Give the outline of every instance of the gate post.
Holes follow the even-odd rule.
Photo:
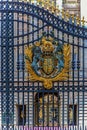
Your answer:
[[[13,36],[14,32],[13,25],[14,27],[13,23],[12,18],[13,20],[13,13],[9,11],[8,10],[8,4],[9,4],[7,0],[6,5],[6,10],[2,12],[1,17],[2,21],[1,22],[1,87],[2,91],[1,96],[1,106],[2,122],[2,130],[5,128],[7,129],[5,130],[8,130],[14,126],[12,126],[14,123],[14,83],[13,85],[14,81],[14,45],[13,47],[14,43]]]

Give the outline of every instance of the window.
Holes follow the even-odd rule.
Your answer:
[[[68,114],[69,115],[68,120],[69,118],[68,122],[69,120],[69,125],[76,125],[77,123],[77,105],[69,105],[69,109]]]
[[[16,124],[21,125],[25,125],[26,121],[26,105],[17,105],[17,115],[18,123]]]

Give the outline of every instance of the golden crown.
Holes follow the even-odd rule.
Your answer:
[[[54,47],[52,43],[52,39],[49,39],[49,40],[45,38],[43,38],[42,41],[42,51],[45,52],[53,52],[54,51]]]

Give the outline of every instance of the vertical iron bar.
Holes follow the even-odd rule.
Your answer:
[[[68,126],[68,130],[69,130],[69,104],[70,92],[70,85],[69,87],[70,82],[69,79],[70,81],[69,76],[69,72],[68,75],[68,84],[67,85],[68,89],[66,90],[68,90],[67,94],[68,92],[68,96],[67,99],[68,97],[67,101],[68,100],[67,113],[67,118],[68,124],[67,122]],[[69,45],[69,35],[67,35],[67,41]],[[71,68],[70,67],[70,69],[71,69]]]
[[[28,75],[28,89],[27,87],[28,93],[27,91],[28,97],[27,95],[28,99],[28,105],[27,103],[28,107],[28,118],[27,116],[28,120],[28,130],[30,126],[29,121],[30,123],[29,114],[30,109],[29,106],[29,100],[30,102],[29,97],[29,92],[30,94],[29,89],[30,89],[29,84],[30,86],[29,81],[29,72]],[[29,23],[30,22],[29,19],[29,15],[27,15],[27,23],[28,21],[27,30],[27,34],[30,34],[29,33],[30,29],[28,28],[30,28]],[[28,35],[27,36],[27,44],[28,42],[27,47],[29,46],[29,35]]]
[[[19,115],[19,107],[20,103],[19,102],[19,96],[20,92],[19,94],[20,86],[19,88],[20,83],[19,78],[19,68],[20,70],[19,61],[19,13],[17,13],[17,37],[18,35],[17,40],[17,109],[18,113],[17,118],[18,130],[20,129],[19,126],[19,119],[18,121]]]
[[[22,22],[22,36],[23,34],[22,39],[22,81],[23,89],[22,87],[23,95],[22,99],[23,107],[23,114],[25,114],[24,111],[25,113],[24,109],[26,109],[24,102],[25,98],[24,100],[24,88],[25,90],[24,85],[24,72],[25,74],[24,69],[24,41],[25,43],[24,38],[24,23]],[[25,118],[23,116],[23,130],[24,128],[25,123],[24,125],[25,122]],[[24,20],[24,14],[22,14],[22,21],[25,21]]]
[[[34,120],[35,114],[34,116],[35,104],[35,97],[34,93],[35,89],[34,86],[34,82],[33,84],[33,130],[34,130]],[[32,33],[33,31],[32,36],[32,41],[34,41],[34,26],[32,26]],[[32,16],[32,25],[34,25],[34,16]],[[33,42],[33,44],[34,44],[34,43]]]
[[[63,106],[62,119],[63,128],[64,130],[65,117],[65,112],[64,114],[65,108],[64,109],[65,103],[65,91],[64,80],[62,83],[63,87],[62,89],[62,93],[63,99],[62,97],[63,101],[62,99]],[[64,46],[64,33],[62,31],[62,43]]]
[[[80,126],[79,128],[79,105],[80,107],[79,102],[79,97],[80,85],[79,86],[80,82],[80,78],[79,80],[80,76],[79,71],[80,69],[79,66],[80,68],[79,63],[80,58],[79,60],[80,56],[80,52],[79,54],[80,50],[79,43],[79,38],[77,39],[78,41],[78,49],[77,47],[78,54],[78,58],[77,56],[78,60],[77,66],[78,65],[77,67],[78,71],[78,107],[77,105],[78,109],[78,114],[77,112],[78,116],[77,114],[78,120],[78,124],[77,122],[78,128],[78,130],[79,130]]]
[[[45,115],[45,110],[43,109],[45,109],[44,96],[45,95],[44,92],[44,91],[42,92],[43,102],[42,106],[44,107],[42,107],[43,113],[42,111],[43,117],[43,128],[44,130],[45,121],[45,117],[44,119]],[[44,26],[44,22],[42,20],[42,27]],[[44,33],[44,28],[42,28],[42,34]],[[43,17],[44,17],[44,16],[43,15]],[[44,89],[44,88],[43,87],[43,89]]]
[[[72,44],[73,42],[72,53],[73,53],[72,56],[73,63],[73,67],[72,70],[73,68],[72,76],[73,76],[72,80],[73,80],[72,93],[73,97],[72,95],[73,102],[71,103],[73,103],[72,108],[73,106],[73,125],[72,123],[73,127],[73,130],[74,130],[74,115],[75,117],[74,112],[74,77],[75,75],[74,70],[75,68],[74,69],[75,65],[74,67],[75,63],[74,59],[75,61],[74,56],[74,48],[75,50],[74,45],[74,36],[71,38],[73,38],[72,41],[73,39]]]
[[[37,96],[38,94],[37,99],[37,115],[36,119],[37,117],[37,122],[38,130],[39,130],[40,120],[40,112],[41,108],[39,107],[41,107],[41,103],[40,98],[43,98],[40,96],[40,92],[38,91],[40,91],[39,82],[38,83],[38,89]],[[37,30],[38,28],[37,35],[37,39],[39,39],[39,19],[37,17]]]
[[[60,126],[60,117],[61,119],[60,113],[60,109],[59,111],[60,107],[60,94],[59,96],[60,92],[59,93],[60,89],[59,82],[58,83],[58,107],[57,105],[58,109],[58,129]],[[57,30],[57,37],[59,41],[59,30]]]
[[[82,129],[84,130],[85,129],[84,124],[84,93],[85,85],[84,84],[85,80],[84,82],[85,76],[85,52],[84,45],[85,41],[84,43],[84,37],[82,41],[83,45],[83,66],[82,64],[83,68],[83,82],[82,95],[83,101],[82,99],[83,103],[82,106],[83,104],[82,111],[83,109],[82,116]]]

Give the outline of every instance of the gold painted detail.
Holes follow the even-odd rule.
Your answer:
[[[49,38],[43,37],[40,42],[36,42],[34,45],[28,46],[25,50],[26,66],[27,71],[28,69],[29,76],[29,80],[32,81],[38,81],[43,82],[44,87],[47,89],[51,89],[53,85],[52,84],[53,82],[67,80],[69,76],[69,72],[70,62],[70,46],[69,44],[65,44],[61,46],[58,44],[53,44],[54,40],[53,38]]]
[[[72,18],[72,23],[74,23],[74,22],[78,24],[76,25],[82,25],[83,27],[86,23],[87,25],[87,20],[84,19],[84,16],[82,19],[78,16],[74,14],[71,15],[69,12],[64,10],[65,9],[60,10],[58,5],[56,5],[54,1],[50,0],[35,0],[37,1],[33,0],[19,0],[25,2],[30,2],[28,3],[34,4],[43,8],[46,10],[51,11],[49,12],[53,13],[58,16],[62,16],[63,19],[67,21],[69,21],[70,18]]]

